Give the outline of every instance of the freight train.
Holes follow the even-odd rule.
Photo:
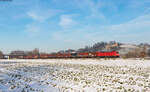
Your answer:
[[[76,53],[60,53],[46,54],[32,55],[25,55],[14,57],[16,56],[10,56],[10,58],[23,59],[44,59],[59,58],[118,58],[120,56],[118,51],[112,51],[110,52],[90,52]]]

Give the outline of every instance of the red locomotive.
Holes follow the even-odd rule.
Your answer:
[[[113,52],[96,52],[96,57],[108,57],[112,58],[115,57],[119,57],[119,52],[115,51],[111,51]]]

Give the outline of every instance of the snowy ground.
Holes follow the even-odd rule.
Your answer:
[[[66,60],[58,59],[60,60],[52,59],[50,60],[0,60],[0,92],[147,92],[145,91],[150,92],[150,61],[148,60],[125,60],[119,59],[115,60],[85,59],[79,60],[81,59],[72,60],[70,59]]]

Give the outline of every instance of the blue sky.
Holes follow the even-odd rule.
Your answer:
[[[0,49],[6,53],[12,50],[31,50],[38,47],[42,51],[51,52],[69,48],[76,49],[82,47],[86,45],[91,45],[97,42],[102,41],[110,41],[115,40],[120,42],[131,43],[136,43],[145,42],[150,43],[150,37],[149,39],[150,29],[150,0],[13,0],[10,2],[4,1],[0,1],[0,40],[1,46],[0,44]]]

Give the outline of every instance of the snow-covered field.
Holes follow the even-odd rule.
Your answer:
[[[114,60],[92,59],[81,59],[83,60],[77,59],[69,59],[65,60],[61,59],[52,59],[50,60],[0,60],[0,92],[147,92],[145,91],[150,92],[150,61],[148,60],[126,60],[120,59]]]

